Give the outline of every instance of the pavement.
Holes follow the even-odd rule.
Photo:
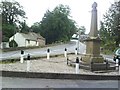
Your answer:
[[[29,71],[27,71],[27,61],[24,61],[24,63],[20,63],[20,61],[13,63],[4,64],[0,64],[0,68],[1,66],[0,70],[7,71],[15,71],[26,72],[33,72],[48,73],[62,73],[73,74],[77,73],[75,72],[75,68],[71,66],[68,66],[67,63],[67,58],[64,57],[64,55],[60,55],[62,56],[54,57],[50,58],[49,60],[46,58],[34,59],[30,61],[30,66]],[[119,73],[119,72],[115,70],[116,71],[109,72],[99,73],[93,72],[86,70],[80,68],[79,70],[79,74],[95,75],[118,75]],[[76,57],[79,57],[80,59],[80,54],[79,56],[73,55],[68,55],[68,57],[73,59],[75,62]]]
[[[98,80],[65,80],[61,79],[63,80],[59,79],[48,79],[32,78],[16,78],[6,77],[2,77],[2,88],[8,88],[10,89],[10,90],[14,90],[16,88],[15,90],[19,90],[17,89],[22,90],[24,90],[21,88],[26,88],[27,90],[31,90],[33,87],[33,90],[35,89],[36,90],[35,88],[37,88],[37,90],[44,88],[44,90],[45,90],[46,87],[47,89],[48,90],[56,90],[58,87],[59,89],[57,90],[62,90],[64,89],[66,90],[68,88],[72,88],[72,90],[77,90],[75,89],[82,90],[99,90],[97,89],[102,90],[118,90],[119,87],[120,89],[119,84],[120,82],[115,80],[106,80],[102,81]],[[12,88],[14,89],[12,89],[9,88]],[[30,89],[27,89],[28,88]]]

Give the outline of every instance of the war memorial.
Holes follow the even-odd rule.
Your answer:
[[[98,32],[97,23],[97,4],[95,1],[92,6],[92,10],[91,21],[91,25],[90,29],[89,36],[88,38],[84,40],[86,45],[86,52],[83,56],[82,54],[80,61],[82,61],[78,64],[80,64],[80,68],[86,69],[92,71],[99,71],[103,70],[101,71],[111,70],[115,70],[115,66],[112,65],[111,67],[110,63],[107,62],[109,61],[105,59],[100,53],[100,45],[101,39]],[[73,66],[75,66],[74,64]]]
[[[85,41],[86,43],[86,53],[82,55],[80,55],[78,54],[77,56],[72,54],[68,55],[66,55],[67,51],[65,48],[65,57],[62,56],[64,55],[55,55],[51,56],[50,57],[52,51],[48,50],[49,54],[47,52],[47,56],[50,56],[48,57],[46,59],[46,56],[37,58],[35,57],[32,58],[29,53],[28,55],[30,57],[26,60],[22,60],[22,63],[18,61],[13,63],[4,64],[0,64],[2,67],[0,70],[2,73],[1,75],[5,77],[19,77],[38,78],[47,78],[58,79],[56,78],[63,79],[91,79],[102,80],[100,79],[114,80],[118,80],[118,71],[116,70],[115,63],[113,67],[111,65],[100,53],[100,42],[101,40],[98,34],[97,23],[97,4],[95,1],[92,6],[92,7],[91,26],[89,36]],[[71,67],[76,65],[77,62],[77,69],[80,71],[78,72],[77,70],[77,75],[74,67]],[[103,71],[106,73],[96,73],[93,71]],[[72,57],[68,60],[67,56]],[[30,60],[29,63],[27,60]],[[20,59],[21,58],[17,59],[20,60]],[[76,58],[76,63],[75,61]],[[112,71],[109,71],[110,70]],[[110,72],[107,72],[108,71]],[[96,76],[97,75],[99,76]],[[92,77],[94,78],[91,78]]]
[[[82,61],[90,65],[90,67],[93,71],[93,69],[98,69],[99,71],[100,68],[104,68],[102,69],[106,68],[106,64],[104,63],[104,59],[100,54],[100,42],[101,40],[99,36],[98,35],[97,20],[97,4],[95,1],[92,6],[92,11],[91,22],[91,26],[89,36],[85,41],[86,43],[86,53],[83,57],[82,55]]]

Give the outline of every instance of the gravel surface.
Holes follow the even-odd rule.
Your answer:
[[[65,57],[63,56],[58,56],[60,57],[55,57],[51,58],[48,60],[45,58],[35,60],[31,60],[30,63],[30,71],[28,72],[40,72],[49,73],[47,72],[51,73],[49,72],[54,73],[68,73],[75,74],[75,68],[71,66],[69,66],[67,65],[67,61]],[[0,64],[0,68],[1,66],[0,70],[13,71],[19,71],[26,72],[27,70],[27,63],[25,60],[24,63],[16,62],[17,63],[4,64]],[[82,69],[79,70],[80,74],[91,74],[91,75],[95,74],[100,75],[98,74],[103,75],[118,75],[118,72],[116,71],[112,72],[114,71],[110,72],[102,73],[97,73]],[[69,55],[69,57],[75,60],[74,55]],[[80,56],[79,57],[80,59]]]

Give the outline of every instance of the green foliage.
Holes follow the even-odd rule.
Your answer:
[[[83,36],[84,35],[86,31],[86,28],[84,26],[80,26],[82,27],[78,28],[78,32],[79,30]]]
[[[14,1],[10,2],[10,1],[5,0],[1,2],[0,5],[0,11],[1,9],[0,13],[2,16],[2,27],[3,37],[3,41],[8,41],[8,40],[18,29],[17,23],[18,24],[20,24],[21,21],[19,21],[23,18],[27,18],[25,16],[25,11],[24,13],[23,8],[18,2]]]
[[[27,25],[25,21],[23,22],[21,22],[19,28],[20,26],[20,32],[23,33],[27,33],[31,30],[30,29]]]
[[[40,32],[40,34],[44,37],[45,37],[47,45],[49,42],[49,44],[52,43],[59,41],[66,41],[70,40],[71,36],[76,32],[76,28],[75,23],[72,19],[69,19],[70,15],[70,10],[68,6],[60,5],[56,7],[53,11],[49,11],[49,9],[44,15],[44,17],[43,17],[41,22],[35,24],[30,28],[34,29],[32,30],[36,32]]]
[[[38,22],[34,23],[31,27],[31,29],[34,31],[32,32],[38,33],[42,32],[41,31],[40,23]]]
[[[11,37],[13,35],[16,28],[12,25],[8,24],[4,24],[3,22],[2,27],[3,39],[3,41],[7,41],[5,42],[9,41],[9,37]]]
[[[107,47],[107,49],[112,49],[112,50],[119,46],[120,42],[120,1],[116,2],[113,2],[115,3],[111,5],[111,6],[106,14],[105,16],[104,14],[104,21],[101,21],[100,34],[101,37],[103,41],[102,44],[104,44],[105,47]]]
[[[19,23],[19,17],[25,18],[25,11],[24,13],[23,8],[18,2],[14,1],[11,2],[6,0],[4,1],[2,1],[0,6],[2,7],[0,7],[2,10],[2,22],[4,23],[8,23],[13,25],[16,21],[17,22]]]
[[[14,41],[16,40],[12,40],[9,42],[9,46],[12,47],[18,47],[18,44]]]

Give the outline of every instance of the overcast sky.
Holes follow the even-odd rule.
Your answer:
[[[51,11],[57,6],[60,4],[67,5],[70,7],[71,11],[71,15],[73,20],[75,20],[78,26],[86,26],[84,27],[88,30],[86,32],[88,33],[90,30],[91,14],[91,9],[93,2],[97,2],[98,6],[97,8],[98,10],[98,24],[99,26],[99,21],[102,20],[103,16],[110,6],[115,0],[15,0],[18,1],[21,5],[25,8],[23,8],[26,13],[26,15],[28,18],[26,21],[26,22],[30,27],[33,23],[41,21],[43,16],[44,16],[44,13],[49,9]]]

